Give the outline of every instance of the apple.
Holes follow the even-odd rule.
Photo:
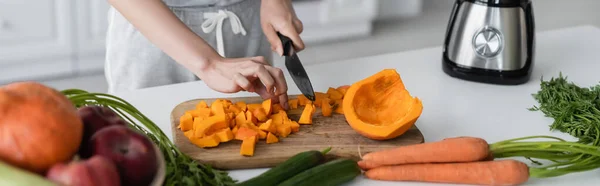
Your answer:
[[[68,163],[61,163],[53,165],[49,170],[46,177],[50,180],[58,184],[65,186],[120,186],[120,179],[118,171],[114,163],[110,160],[101,156],[94,156],[89,159],[81,161],[75,161]]]
[[[157,155],[152,141],[144,135],[133,130],[125,126],[117,125],[113,125],[102,129],[94,134],[91,139],[90,142],[94,155],[98,155],[103,156],[113,161],[119,171],[122,185],[135,186],[148,186],[153,180],[158,168]]]
[[[101,129],[110,126],[117,125],[126,126],[125,121],[121,118],[113,111],[107,107],[99,106],[86,106],[78,109],[78,113],[84,125],[84,131],[81,144],[79,151],[79,155],[83,158],[88,158],[92,155],[90,151],[91,151],[88,145],[88,141],[90,140],[91,136]]]

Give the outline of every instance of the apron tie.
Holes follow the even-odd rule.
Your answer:
[[[212,12],[204,13],[204,18],[206,19],[201,26],[204,33],[210,33],[216,28],[217,49],[219,54],[225,58],[224,46],[223,42],[222,29],[223,21],[228,18],[230,19],[231,27],[234,34],[241,34],[245,36],[246,32],[240,20],[237,15],[230,11],[224,10],[220,10],[216,13]]]

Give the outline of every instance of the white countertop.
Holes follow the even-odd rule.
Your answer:
[[[560,72],[581,86],[591,86],[600,82],[600,29],[592,26],[576,27],[537,33],[535,64],[531,79],[528,83],[517,86],[502,86],[469,82],[449,77],[441,70],[441,47],[429,48],[405,52],[373,56],[343,61],[307,66],[305,67],[316,91],[326,91],[328,87],[349,84],[369,76],[385,68],[394,68],[398,71],[411,94],[422,99],[424,106],[422,115],[416,124],[423,134],[426,141],[440,140],[447,137],[464,136],[475,136],[485,138],[489,143],[511,138],[535,135],[552,135],[572,140],[571,136],[558,132],[549,132],[549,126],[553,120],[549,118],[545,118],[541,112],[528,111],[527,108],[537,104],[531,95],[540,89],[539,83],[542,76],[546,79],[557,77]],[[171,138],[170,119],[171,110],[178,104],[191,99],[221,97],[255,96],[249,93],[223,94],[213,91],[201,82],[191,82],[115,94],[128,101],[161,127],[164,132]],[[600,181],[600,170],[586,172],[546,179],[532,179],[525,185],[598,185]],[[346,185],[445,185],[439,184],[400,182],[385,182],[368,180],[361,176]],[[229,171],[232,177],[241,181],[251,178],[265,171],[266,169]],[[296,94],[300,93],[288,75],[289,94]]]

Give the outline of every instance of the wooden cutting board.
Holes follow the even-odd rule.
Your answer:
[[[359,147],[361,154],[393,147],[404,145],[418,144],[424,142],[424,138],[422,134],[415,125],[404,134],[394,139],[383,141],[372,140],[362,136],[355,132],[348,124],[343,115],[334,113],[329,117],[323,117],[319,107],[315,113],[312,125],[300,125],[299,132],[291,134],[285,138],[280,138],[280,142],[271,144],[266,144],[264,140],[259,141],[255,149],[254,156],[250,157],[240,155],[241,140],[233,140],[222,144],[216,147],[203,149],[193,144],[185,137],[183,132],[177,128],[179,124],[179,118],[187,111],[195,108],[195,105],[202,100],[211,105],[216,99],[198,99],[184,102],[176,106],[171,113],[171,119],[174,142],[177,147],[184,153],[204,164],[208,164],[215,168],[226,170],[235,169],[262,168],[273,167],[298,153],[311,150],[322,150],[328,147],[333,147],[328,154],[329,157],[344,157],[359,160]],[[238,98],[223,98],[233,101],[231,102],[243,101],[247,103],[259,103],[263,101],[261,97],[240,97]],[[297,122],[304,106],[300,106],[296,109],[288,110],[288,117]],[[298,95],[289,95],[290,99],[294,99]]]

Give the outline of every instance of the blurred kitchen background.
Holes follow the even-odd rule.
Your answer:
[[[104,52],[104,38],[106,26],[106,11],[109,6],[105,0],[0,0],[0,85],[16,81],[31,80],[39,81],[58,89],[79,88],[95,92],[107,92],[107,87],[103,74]],[[380,54],[440,46],[442,42],[450,13],[454,0],[293,0],[295,8],[305,27],[303,36],[308,48],[299,54],[304,64],[309,65]],[[533,4],[537,31],[542,31],[586,24],[600,27],[600,0],[533,0]],[[281,64],[281,58],[275,56],[275,64]],[[403,59],[397,59],[400,64]]]

